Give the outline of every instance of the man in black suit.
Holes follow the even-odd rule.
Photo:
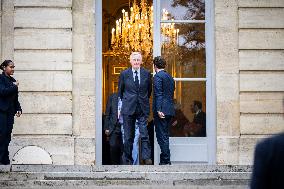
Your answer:
[[[251,189],[268,189],[283,188],[284,184],[284,133],[275,136],[264,140],[257,145],[255,150],[254,161],[253,171],[251,185]]]
[[[206,113],[202,111],[202,103],[199,101],[196,100],[193,102],[192,111],[194,114],[193,123],[197,125],[198,129],[196,133],[194,133],[194,136],[199,137],[206,137]]]
[[[154,77],[153,88],[154,86],[153,109],[154,119],[154,123],[156,130],[157,141],[158,141],[161,150],[160,159],[160,165],[164,165],[171,164],[170,158],[169,139],[169,130],[170,122],[175,113],[173,95],[174,97],[175,84],[174,80],[171,75],[167,73],[164,69],[166,65],[165,60],[159,56],[154,58],[153,62],[155,71],[156,73]]]
[[[114,93],[109,96],[107,103],[105,115],[105,121],[104,125],[105,135],[109,137],[110,153],[110,163],[113,165],[120,165],[121,162],[120,162],[122,150],[122,141],[121,126],[121,122],[123,122],[119,120],[119,109],[118,111],[119,105],[118,107],[119,98],[117,93]]]
[[[151,95],[152,87],[152,77],[150,72],[145,69],[141,67],[142,61],[142,56],[140,52],[133,52],[130,56],[131,68],[126,69],[120,74],[119,83],[119,95],[122,100],[122,106],[121,113],[123,117],[124,141],[123,164],[133,165],[132,153],[135,131],[135,123],[137,119],[139,124],[138,124],[141,140],[141,155],[143,159],[145,164],[152,164],[151,155],[151,150],[149,142],[149,138],[147,128],[147,121],[149,114],[150,110],[149,99]]]

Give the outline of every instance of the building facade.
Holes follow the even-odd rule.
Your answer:
[[[22,118],[16,118],[10,150],[10,155],[14,164],[88,165],[93,164],[100,165],[102,161],[102,143],[101,139],[102,129],[103,95],[103,33],[105,29],[102,21],[104,16],[103,9],[104,0],[1,0],[1,35],[0,51],[2,60],[9,59],[14,60],[16,67],[15,77],[20,81],[20,100],[23,110]],[[238,165],[251,164],[255,145],[261,139],[284,130],[283,108],[284,86],[284,0],[206,0],[206,18],[204,22],[206,26],[206,57],[207,65],[206,74],[203,81],[207,81],[206,90],[207,136],[205,142],[207,146],[205,152],[208,156],[205,163]],[[161,1],[154,1],[154,10],[158,9]],[[158,14],[154,14],[155,23],[161,23],[156,18]],[[157,50],[161,46],[156,46],[156,55],[162,54]],[[198,139],[187,142],[196,142]]]

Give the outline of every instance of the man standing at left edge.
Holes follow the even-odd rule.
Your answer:
[[[123,71],[120,75],[119,82],[119,86],[118,93],[122,101],[122,106],[121,113],[123,117],[124,141],[123,158],[123,164],[129,165],[133,165],[132,152],[135,133],[135,123],[138,119],[138,125],[140,134],[141,142],[141,156],[143,161],[144,159],[144,164],[148,165],[152,164],[151,155],[151,151],[148,132],[147,129],[147,120],[150,112],[150,108],[149,99],[151,95],[152,89],[152,77],[150,72],[145,69],[141,67],[142,61],[142,56],[140,52],[133,52],[130,56],[131,67]]]

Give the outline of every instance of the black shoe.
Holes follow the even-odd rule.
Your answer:
[[[10,165],[10,162],[0,162],[0,165]]]
[[[146,159],[145,161],[144,159],[144,164],[147,165],[153,165],[153,163],[151,159]]]
[[[171,162],[163,163],[165,162],[160,162],[159,165],[171,165]]]

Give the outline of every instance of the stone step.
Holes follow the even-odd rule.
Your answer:
[[[129,186],[141,188],[141,186],[151,188],[165,187],[176,188],[190,187],[191,188],[207,188],[247,188],[251,174],[251,166],[230,166],[208,165],[182,165],[160,166],[66,166],[44,165],[13,165],[11,166],[0,166],[0,188],[30,188],[35,187],[60,188],[65,187],[70,189],[80,187],[86,188],[90,187],[92,188],[101,187],[112,188],[119,187],[123,188]]]

